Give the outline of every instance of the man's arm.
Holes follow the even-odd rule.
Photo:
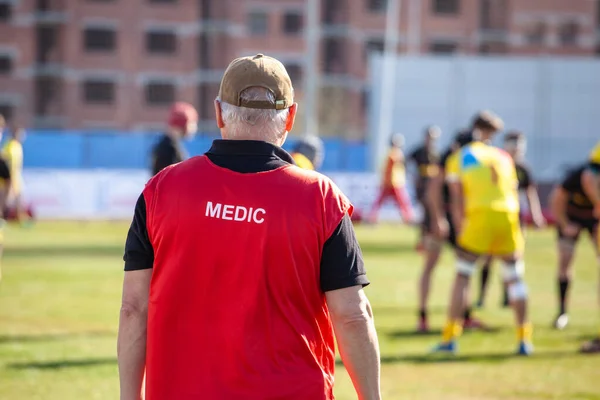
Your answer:
[[[437,220],[445,217],[443,201],[442,196],[444,181],[444,170],[440,169],[437,174],[433,177],[427,182],[426,195],[426,202],[429,211],[433,219]]]
[[[358,400],[381,400],[380,383],[380,355],[377,334],[375,328],[372,310],[369,302],[361,286],[354,286],[347,288],[326,292],[326,299],[335,332],[339,350],[345,366],[352,380],[358,395]]]
[[[462,184],[458,181],[449,181],[450,201],[450,211],[453,222],[457,233],[461,232],[462,227],[462,223],[464,215],[464,198]]]
[[[2,159],[0,159],[0,178],[4,179],[4,184],[0,191],[0,218],[4,218],[4,213],[6,209],[11,186],[12,184],[11,179],[11,175],[10,170],[6,162]]]
[[[145,371],[147,328],[148,304],[149,291],[152,269],[126,271],[123,286],[122,304],[120,314],[117,350],[120,382],[120,400],[143,400],[142,387]]]
[[[119,327],[118,343],[117,347],[121,394],[121,400],[139,400],[143,398],[142,389],[145,368],[146,352],[146,339],[148,302],[154,255],[153,248],[149,239],[146,223],[146,206],[144,196],[140,195],[136,204],[133,220],[127,236],[124,258],[125,264],[125,271]]]
[[[380,368],[378,343],[371,308],[362,288],[369,284],[366,274],[361,250],[356,237],[350,217],[346,214],[333,233],[323,246],[320,278],[321,288],[325,295],[338,343],[338,347],[345,365],[353,382],[360,400],[375,400],[380,399]]]
[[[537,227],[542,227],[545,223],[545,219],[542,212],[542,208],[537,189],[534,185],[529,185],[526,189],[526,195],[529,208],[534,223]]]
[[[569,223],[566,212],[567,209],[568,195],[565,190],[561,187],[557,186],[553,190],[550,197],[550,205],[552,213],[556,221],[557,225],[561,228],[566,227]]]

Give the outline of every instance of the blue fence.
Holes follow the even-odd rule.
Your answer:
[[[149,167],[150,161],[149,155],[152,146],[158,139],[158,135],[154,134],[125,132],[111,133],[87,133],[63,131],[28,131],[24,146],[24,168],[45,168],[78,169],[103,168],[114,169],[144,169]],[[346,140],[335,138],[324,139],[325,147],[325,158],[321,171],[351,171],[359,172],[367,170],[367,145],[363,142]],[[198,136],[192,140],[184,143],[190,155],[199,155],[208,150],[214,137]],[[283,147],[288,150],[294,145],[295,139],[290,137]]]

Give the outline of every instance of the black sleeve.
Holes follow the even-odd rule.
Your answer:
[[[153,267],[154,257],[154,251],[149,239],[146,224],[146,206],[144,196],[140,194],[135,207],[134,216],[127,237],[125,247],[125,251],[123,259],[125,262],[125,271],[139,270],[144,269],[149,269]]]
[[[178,155],[177,150],[174,146],[165,144],[160,144],[154,149],[153,156],[153,175],[155,175],[163,169],[167,167],[180,161]]]
[[[523,188],[528,188],[533,185],[535,185],[535,182],[533,178],[530,170],[528,166],[522,165],[521,168],[522,176],[520,177],[521,179],[520,186]]]
[[[11,178],[10,170],[5,160],[0,158],[0,178],[6,180],[10,180]]]
[[[367,278],[361,249],[356,238],[350,217],[346,214],[331,236],[324,245],[322,255],[320,271],[320,282],[322,291],[325,292],[359,285],[366,286],[370,283]]]
[[[581,190],[581,181],[582,169],[577,169],[579,170],[573,171],[568,173],[565,179],[562,181],[561,186],[565,191],[572,193],[577,192]]]

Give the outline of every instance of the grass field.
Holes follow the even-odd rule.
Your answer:
[[[535,328],[536,355],[528,359],[511,357],[515,343],[511,311],[500,309],[498,273],[494,274],[487,306],[478,316],[499,329],[490,333],[468,333],[462,338],[460,355],[455,358],[442,360],[425,356],[438,337],[415,335],[416,278],[420,269],[421,259],[412,249],[415,236],[409,229],[393,226],[357,227],[372,285],[366,290],[373,304],[381,345],[383,366],[382,379],[384,399],[600,399],[600,356],[583,356],[576,353],[580,342],[596,333],[599,323],[596,293],[597,271],[595,259],[588,243],[581,243],[577,259],[576,279],[571,299],[571,324],[565,332],[552,331],[549,326],[555,311],[555,254],[551,232],[529,232],[527,252],[527,274],[532,300],[531,313]],[[127,225],[122,223],[41,223],[30,229],[9,227],[3,265],[3,279],[0,285],[0,400],[43,400],[118,399],[116,337],[122,277],[122,251]],[[443,322],[450,281],[453,273],[451,253],[446,253],[435,277],[435,289],[432,304],[433,326],[439,329]],[[356,399],[346,372],[339,366],[335,388],[339,400]]]

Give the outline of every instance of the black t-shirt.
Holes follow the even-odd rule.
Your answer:
[[[11,179],[10,169],[5,159],[1,157],[0,158],[0,178],[4,181],[6,181]]]
[[[416,149],[409,155],[409,159],[415,162],[419,170],[419,177],[423,179],[427,179],[430,177],[428,173],[428,168],[432,165],[437,165],[439,157],[435,152],[430,150],[425,146],[421,146]]]
[[[583,165],[576,169],[569,171],[560,186],[568,193],[568,206],[581,210],[593,210],[594,206],[593,204],[586,194],[582,185],[582,174],[588,169],[588,165]]]
[[[180,142],[165,134],[161,138],[152,150],[152,175],[155,175],[167,166],[178,163],[187,158],[187,156]]]
[[[525,164],[521,162],[515,162],[516,170],[518,181],[518,190],[524,190],[535,184],[531,173],[529,167]]]
[[[350,217],[346,214],[333,233],[324,244],[322,252],[320,274],[320,282],[321,288],[324,292],[359,285],[365,286],[369,284],[366,274],[362,253],[356,238]],[[281,148],[269,144],[265,142],[216,140],[206,155],[215,165],[242,173],[255,173],[272,170],[294,162],[291,156]],[[132,223],[126,241],[124,258],[126,271],[152,268],[154,260],[154,251],[148,236],[146,221],[146,205],[143,195],[138,198]]]

